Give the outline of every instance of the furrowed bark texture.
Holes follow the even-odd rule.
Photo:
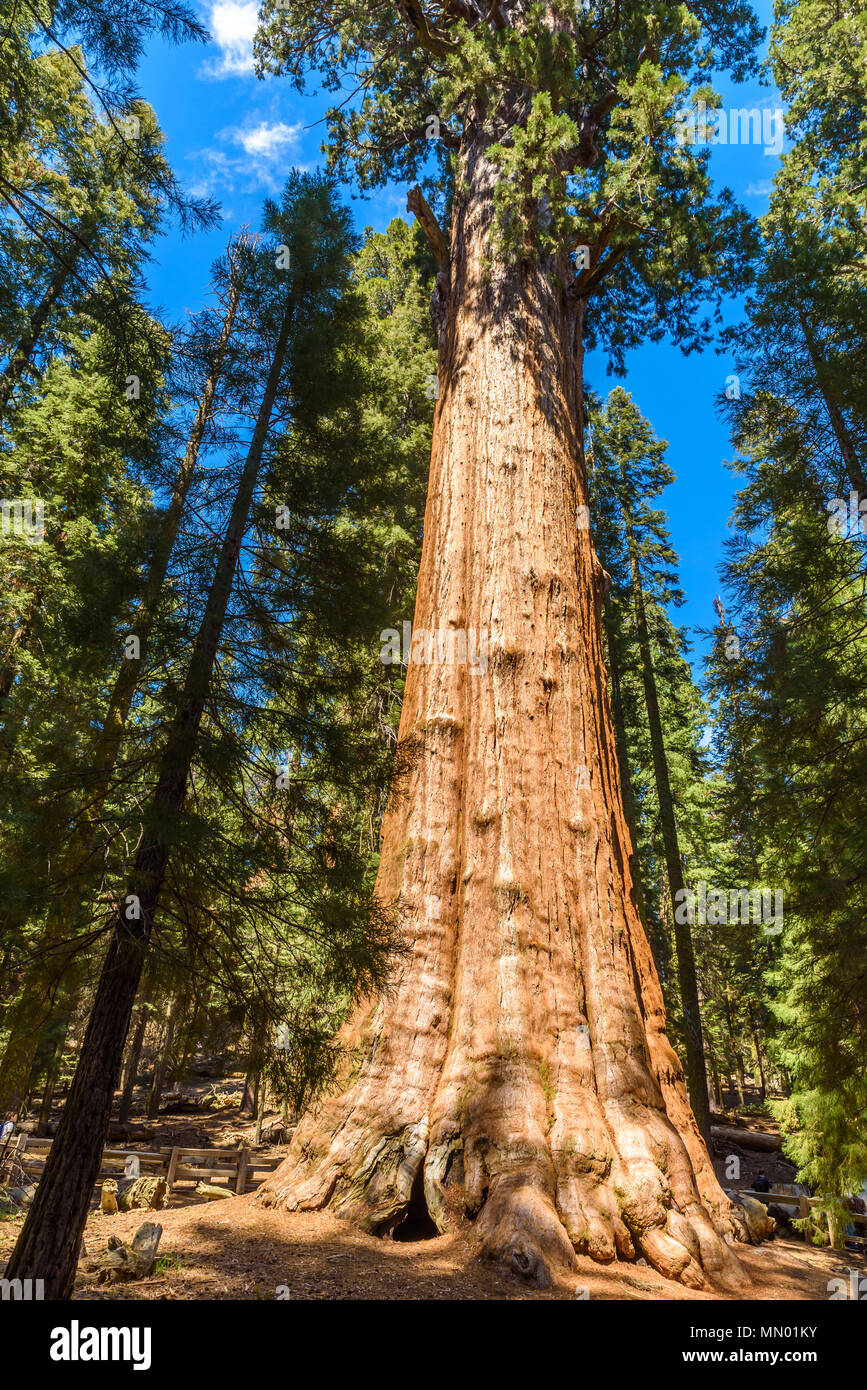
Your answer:
[[[569,266],[503,265],[492,253],[492,195],[496,176],[480,144],[463,152],[465,195],[456,202],[447,308],[440,344],[440,383],[414,629],[488,631],[487,670],[452,660],[409,664],[399,739],[414,752],[409,775],[386,815],[377,895],[401,910],[408,953],[389,992],[357,1009],[344,1033],[355,1059],[342,1090],[301,1121],[287,1159],[260,1193],[260,1200],[294,1209],[330,1208],[383,1235],[427,1213],[440,1231],[474,1219],[482,1251],[538,1285],[575,1266],[575,1250],[605,1261],[642,1255],[665,1274],[697,1288],[708,1274],[737,1279],[740,1267],[722,1238],[732,1232],[729,1211],[689,1108],[680,1065],[666,1038],[660,987],[634,899],[600,637],[602,570],[575,512],[587,500],[580,444],[581,304],[564,289]]]

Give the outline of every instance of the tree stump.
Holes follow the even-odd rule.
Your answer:
[[[741,1238],[757,1245],[771,1238],[776,1229],[776,1222],[762,1202],[735,1190],[725,1190],[733,1203],[733,1221],[740,1230]]]
[[[88,1274],[96,1274],[98,1284],[112,1284],[147,1277],[152,1271],[163,1228],[158,1224],[147,1222],[138,1229],[130,1246],[126,1246],[117,1236],[109,1236],[107,1253],[86,1262],[85,1269]]]
[[[121,1181],[117,1186],[117,1203],[119,1211],[126,1212],[137,1209],[162,1209],[165,1204],[167,1189],[166,1179],[162,1177],[144,1176],[137,1179]]]

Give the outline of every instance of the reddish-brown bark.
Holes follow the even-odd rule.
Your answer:
[[[496,174],[480,145],[463,151],[465,195],[456,202],[441,333],[440,383],[414,627],[488,632],[488,670],[453,663],[409,664],[399,738],[416,756],[385,821],[377,895],[402,913],[407,951],[391,990],[357,1009],[343,1033],[354,1062],[341,1090],[301,1121],[288,1158],[260,1194],[264,1202],[299,1209],[331,1208],[384,1235],[417,1221],[423,1205],[439,1230],[474,1219],[482,1250],[538,1284],[575,1263],[575,1250],[603,1260],[644,1256],[667,1275],[699,1287],[708,1275],[737,1279],[740,1266],[726,1246],[734,1227],[689,1107],[680,1065],[666,1037],[660,984],[636,909],[599,630],[604,575],[576,512],[587,500],[581,444],[581,301],[568,291],[568,263],[504,265],[493,246],[492,192]]]

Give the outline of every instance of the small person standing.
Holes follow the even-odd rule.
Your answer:
[[[2,1126],[0,1124],[0,1170],[1,1172],[5,1160],[8,1147],[11,1140],[18,1117],[16,1113],[10,1112],[6,1112],[3,1118]]]

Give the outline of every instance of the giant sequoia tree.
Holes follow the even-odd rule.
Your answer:
[[[742,75],[759,33],[746,5],[446,0],[442,3],[281,0],[259,33],[261,66],[290,74],[299,85],[314,64],[334,90],[348,71],[362,82],[362,100],[332,113],[330,154],[335,167],[353,166],[363,186],[431,172],[426,191],[451,211],[448,236],[419,188],[409,196],[440,266],[433,309],[439,344],[439,390],[415,620],[417,630],[488,635],[486,670],[455,660],[410,661],[399,735],[409,770],[385,817],[377,895],[402,913],[406,952],[391,991],[360,1006],[345,1030],[356,1057],[342,1089],[299,1126],[291,1154],[262,1195],[292,1208],[330,1207],[385,1235],[418,1220],[441,1229],[474,1218],[485,1252],[536,1283],[573,1264],[576,1249],[601,1260],[645,1256],[664,1273],[693,1286],[737,1270],[724,1242],[733,1224],[688,1104],[682,1069],[667,1039],[660,986],[636,907],[602,658],[600,611],[607,582],[584,525],[587,492],[582,445],[582,355],[587,342],[605,343],[617,364],[627,347],[668,328],[687,350],[706,340],[699,299],[736,281],[744,250],[744,222],[726,194],[712,201],[704,157],[675,139],[674,109],[716,60]]]

